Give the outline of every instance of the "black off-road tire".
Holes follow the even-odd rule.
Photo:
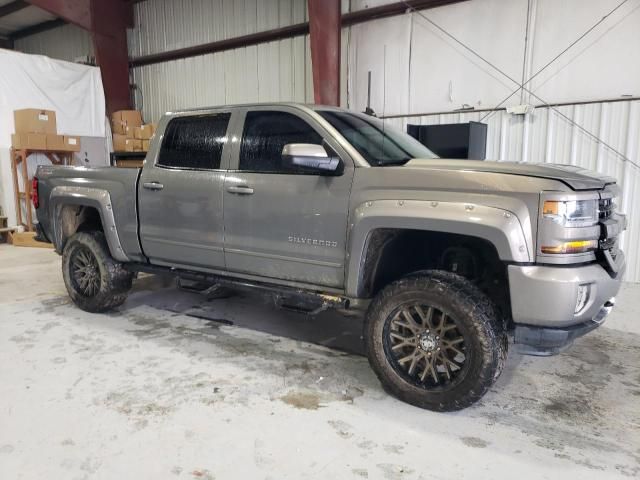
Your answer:
[[[508,345],[504,322],[487,296],[465,278],[449,272],[433,270],[410,275],[387,286],[374,298],[367,312],[364,325],[364,340],[366,353],[373,369],[386,391],[401,400],[415,406],[435,411],[454,411],[464,409],[479,400],[499,377],[506,361]],[[447,315],[448,321],[455,325],[454,331],[463,338],[464,353],[463,366],[453,380],[444,379],[443,385],[428,385],[408,373],[398,361],[395,351],[385,339],[389,334],[389,325],[393,318],[400,318],[399,312],[415,304],[428,306]],[[424,350],[416,349],[422,356],[424,371],[428,371],[426,354]],[[426,340],[430,349],[432,337]]]
[[[98,231],[76,233],[67,241],[63,251],[62,260],[62,269],[64,281],[69,295],[75,304],[83,310],[94,313],[105,312],[123,304],[132,286],[133,274],[125,270],[120,263],[112,258],[103,233]],[[75,259],[80,255],[84,259],[89,258],[94,266],[96,277],[95,288],[88,294],[83,290],[74,272],[74,265],[78,265]]]

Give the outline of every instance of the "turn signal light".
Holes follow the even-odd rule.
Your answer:
[[[571,241],[562,243],[556,246],[542,246],[541,249],[542,253],[549,254],[562,254],[583,253],[597,249],[598,244],[596,240],[581,240],[579,241]]]
[[[545,201],[543,205],[543,215],[558,215],[560,202],[556,201]]]

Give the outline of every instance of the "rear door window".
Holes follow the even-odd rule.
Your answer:
[[[214,114],[177,117],[171,120],[166,128],[157,163],[158,166],[182,169],[213,170],[220,168],[223,149],[227,139],[226,135],[231,113]]]

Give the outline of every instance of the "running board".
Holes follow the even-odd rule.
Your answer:
[[[127,270],[134,272],[141,272],[153,274],[172,274],[185,280],[198,281],[212,285],[204,290],[220,287],[230,287],[236,289],[257,290],[273,294],[275,303],[278,307],[310,315],[314,315],[328,309],[335,309],[346,310],[350,308],[351,300],[345,297],[298,288],[253,281],[237,278],[192,271],[183,270],[146,264],[129,263],[122,266]],[[202,294],[203,290],[192,290]]]

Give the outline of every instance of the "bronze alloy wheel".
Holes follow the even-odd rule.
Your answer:
[[[385,352],[396,372],[406,381],[419,387],[430,390],[449,387],[465,375],[468,353],[464,338],[460,332],[453,318],[437,308],[417,303],[412,303],[398,307],[388,318],[383,329],[383,341]]]
[[[133,274],[123,268],[122,264],[112,258],[103,232],[99,231],[82,231],[74,234],[66,242],[63,250],[62,261],[62,274],[68,294],[75,304],[85,311],[96,313],[109,310],[122,304],[125,300],[132,285]]]
[[[472,405],[484,395],[499,376],[506,359],[508,344],[501,317],[490,299],[468,279],[454,273],[438,270],[427,270],[408,275],[391,283],[378,292],[369,306],[363,327],[365,351],[372,367],[386,391],[398,398],[413,405],[435,411],[456,411]]]
[[[71,279],[77,291],[86,297],[94,297],[100,290],[100,269],[97,260],[92,252],[89,248],[83,246],[75,249],[70,259],[71,273]]]

